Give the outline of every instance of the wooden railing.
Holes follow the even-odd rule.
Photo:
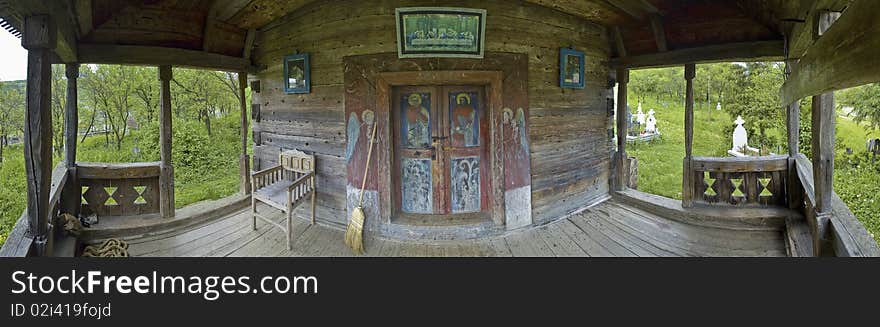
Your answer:
[[[98,163],[77,163],[76,172],[81,187],[82,205],[81,216],[87,216],[93,214],[100,216],[127,216],[159,213],[160,191],[160,162],[147,162],[145,163],[128,163],[120,164]]]
[[[848,207],[836,193],[832,194],[831,216],[828,222],[827,235],[817,235],[817,224],[822,223],[817,220],[817,214],[814,208],[816,202],[813,179],[813,167],[811,161],[803,154],[799,154],[795,158],[796,177],[800,183],[793,183],[800,189],[791,191],[803,192],[803,205],[798,203],[791,207],[801,210],[811,228],[814,246],[830,249],[833,253],[821,253],[819,254],[850,257],[855,256],[880,256],[880,248],[868,232]]]
[[[25,210],[16,223],[0,250],[0,257],[25,257],[30,254],[35,235],[29,228],[28,221],[27,210]],[[62,192],[69,178],[69,171],[62,162],[52,170],[51,186],[49,198],[49,221],[53,222],[58,214],[61,206]],[[49,237],[53,231],[51,229]]]
[[[692,189],[693,203],[726,206],[784,206],[786,202],[785,192],[788,167],[788,156],[766,156],[762,157],[726,158],[693,157],[691,165],[692,169],[684,174],[691,174],[693,185],[683,185]],[[686,196],[689,192],[683,192]]]

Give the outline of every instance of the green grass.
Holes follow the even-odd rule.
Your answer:
[[[17,145],[4,149],[3,160],[0,164],[0,244],[5,243],[6,238],[26,206],[25,185],[26,182],[23,149],[20,145]]]
[[[873,165],[863,160],[866,138],[880,138],[880,131],[873,130],[844,118],[838,118],[836,132],[838,147],[835,165],[835,190],[872,235],[880,235],[880,163]],[[681,199],[682,169],[682,159],[684,155],[684,111],[682,103],[669,103],[667,107],[650,99],[642,103],[645,114],[653,107],[658,123],[658,127],[663,136],[661,141],[646,144],[628,145],[627,152],[639,160],[639,175],[638,186],[639,190],[676,199]],[[733,120],[725,111],[717,111],[704,105],[701,110],[699,104],[695,110],[694,137],[694,156],[728,156],[726,151],[732,147],[731,134],[725,131],[733,126]],[[785,138],[784,126],[770,132]],[[845,156],[845,150],[849,146],[857,155]],[[631,103],[637,103],[635,99],[630,99]]]
[[[646,114],[650,109],[654,109],[658,127],[662,135],[662,140],[634,145],[628,144],[627,151],[630,155],[639,158],[639,189],[651,193],[677,199],[681,199],[682,183],[682,160],[685,156],[684,141],[684,111],[682,105],[667,102],[667,108],[655,101],[648,100],[642,104],[643,110]],[[702,110],[696,109],[694,116],[694,133],[693,156],[725,156],[727,149],[731,148],[730,137],[718,131],[723,131],[726,124],[733,124],[727,113],[704,106]]]

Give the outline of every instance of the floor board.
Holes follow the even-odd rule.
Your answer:
[[[390,257],[442,257],[459,256],[474,257],[497,256],[535,257],[680,256],[786,256],[784,235],[780,232],[763,230],[732,230],[693,225],[664,218],[658,215],[611,200],[564,219],[542,226],[513,231],[501,236],[458,241],[425,241],[397,240],[365,235],[364,243],[367,256]],[[261,221],[257,221],[257,230],[252,229],[252,212],[248,209],[199,225],[164,233],[132,238],[129,242],[131,256],[283,256],[341,257],[354,255],[343,242],[344,231],[321,225],[311,225],[309,221],[295,217],[292,236],[293,248],[287,249],[286,236],[281,230]],[[281,212],[261,207],[260,212],[277,220],[282,219]]]

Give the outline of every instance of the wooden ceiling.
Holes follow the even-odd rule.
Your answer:
[[[540,5],[573,15],[594,23],[609,27],[614,57],[640,56],[697,47],[761,41],[782,41],[785,30],[806,20],[810,10],[818,6],[844,6],[849,0],[526,0],[518,3],[511,0],[511,6]],[[30,3],[46,3],[43,7],[57,7],[58,12],[68,12],[77,45],[120,45],[164,47],[200,51],[239,58],[247,56],[248,31],[258,29],[284,16],[322,0],[27,0],[27,4],[22,4],[23,0],[0,0],[0,16],[11,16],[10,11],[3,9],[2,3],[11,3],[13,7],[32,9],[41,7]],[[49,4],[56,1],[62,5]]]

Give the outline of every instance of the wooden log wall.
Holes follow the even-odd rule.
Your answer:
[[[609,43],[604,28],[568,14],[523,1],[448,1],[443,6],[487,9],[486,51],[528,54],[533,219],[537,224],[566,214],[607,196],[610,168],[610,147],[607,112]],[[321,1],[310,4],[291,14],[268,25],[257,34],[254,55],[255,63],[268,68],[257,75],[262,91],[254,95],[255,170],[275,165],[279,148],[295,148],[314,153],[317,158],[318,219],[341,224],[346,222],[346,180],[343,57],[379,53],[396,53],[395,7],[438,6],[435,1],[412,0],[398,1],[387,0],[378,2],[342,1]],[[296,52],[306,52],[311,54],[311,94],[287,95],[282,90],[282,57]],[[559,88],[559,48],[571,46],[586,53],[585,77],[586,87],[581,90]],[[306,210],[296,214],[307,217]]]

